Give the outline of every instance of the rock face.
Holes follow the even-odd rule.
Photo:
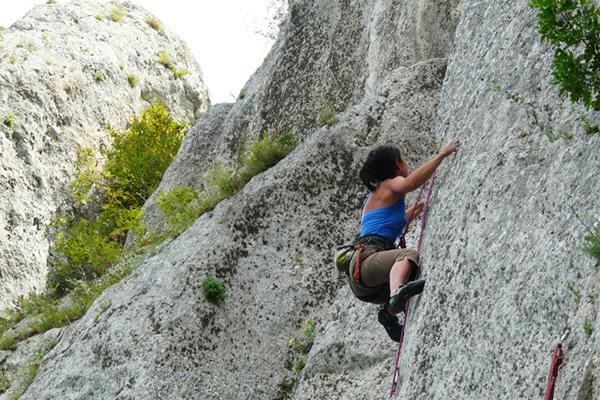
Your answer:
[[[127,123],[153,101],[162,100],[177,119],[194,120],[208,107],[208,97],[198,65],[182,42],[167,30],[156,31],[146,22],[152,15],[130,3],[98,3],[90,1],[75,1],[68,4],[51,4],[38,6],[9,28],[0,32],[0,206],[0,309],[5,308],[16,297],[45,287],[49,246],[45,229],[59,210],[67,211],[69,200],[68,184],[72,178],[76,150],[80,147],[98,148],[109,144],[107,135],[103,128],[107,123],[117,129],[124,129]],[[180,79],[174,79],[172,72],[157,62],[160,51],[166,52],[177,69],[186,69],[190,72]]]
[[[243,134],[254,138],[264,129],[297,131],[304,143],[278,165],[251,180],[241,193],[221,203],[137,269],[132,276],[107,290],[81,321],[75,323],[46,357],[24,399],[133,398],[158,399],[369,399],[386,397],[395,348],[376,321],[376,307],[356,301],[331,264],[332,247],[355,236],[364,191],[356,178],[360,164],[373,144],[396,142],[414,167],[434,151],[436,140],[460,137],[462,150],[440,168],[422,254],[423,273],[427,278],[426,292],[413,302],[402,356],[398,399],[541,399],[553,344],[567,326],[572,330],[559,380],[556,399],[599,399],[598,276],[592,261],[579,251],[585,230],[572,214],[571,205],[592,221],[600,216],[598,169],[600,135],[583,134],[583,117],[598,125],[600,118],[558,97],[556,88],[549,84],[552,50],[541,44],[535,29],[535,15],[524,2],[496,1],[335,2],[319,0],[295,2],[272,52],[246,86],[244,98],[233,105],[217,105],[196,122],[158,191],[187,183],[201,189],[203,173],[213,160],[231,161]],[[304,318],[318,321],[317,337],[295,386],[291,386],[293,354],[287,340],[298,335]],[[208,274],[224,280],[229,298],[219,306],[206,302],[199,285]],[[326,104],[334,104],[338,111],[336,125],[317,128],[316,115]],[[148,202],[149,219],[161,219]],[[589,337],[582,327],[585,320],[593,330]],[[100,303],[111,306],[97,318]],[[563,131],[562,140],[548,140]]]

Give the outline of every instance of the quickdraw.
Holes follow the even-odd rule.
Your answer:
[[[545,395],[543,400],[553,400],[554,396],[554,392],[556,379],[558,375],[558,371],[563,359],[562,345],[571,332],[568,328],[562,337],[557,344],[553,352],[552,359],[548,376]]]

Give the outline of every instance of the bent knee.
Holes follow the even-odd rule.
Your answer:
[[[396,259],[396,262],[402,261],[406,259],[408,259],[412,266],[418,268],[419,266],[419,254],[416,250],[410,249],[403,249],[403,250],[398,256]]]

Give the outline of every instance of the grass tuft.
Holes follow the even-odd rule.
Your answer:
[[[139,79],[136,74],[130,73],[127,76],[128,82],[131,88],[133,88],[137,86],[139,82]]]
[[[327,126],[331,126],[336,123],[336,114],[334,106],[330,104],[323,109],[319,115],[318,119],[318,123],[320,127]]]
[[[171,69],[172,67],[171,63],[170,58],[167,52],[163,50],[163,51],[160,52],[158,56],[157,62],[162,65],[166,68]]]
[[[146,21],[150,27],[158,32],[161,32],[162,30],[162,25],[160,21],[155,17],[151,17],[146,20]]]
[[[15,122],[15,117],[14,113],[10,113],[4,118],[3,123],[4,125],[10,128],[11,128],[14,126]]]
[[[593,332],[593,328],[591,323],[589,320],[585,320],[583,324],[583,328],[584,332],[588,338],[590,338]]]
[[[173,75],[176,79],[180,79],[182,77],[188,74],[189,74],[189,70],[185,69],[172,69]]]
[[[109,16],[110,19],[114,22],[119,22],[127,15],[125,10],[119,7],[115,6],[116,7],[113,7]]]

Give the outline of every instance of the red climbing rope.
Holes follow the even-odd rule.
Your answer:
[[[553,400],[554,394],[555,383],[558,373],[559,367],[563,360],[562,343],[567,337],[571,331],[567,330],[563,336],[557,344],[553,352],[552,359],[549,372],[544,400]]]
[[[388,399],[392,399],[395,394],[398,381],[399,371],[399,364],[401,351],[405,332],[406,332],[409,312],[410,299],[405,302],[404,316],[401,336],[396,354],[395,362],[393,371],[390,391]],[[427,215],[429,208],[430,200],[434,185],[436,176],[435,171],[431,178],[427,195],[426,201],[424,206],[420,232],[417,244],[417,252],[420,253],[425,227],[426,227]],[[419,202],[425,186],[424,183],[419,193],[416,205]],[[405,231],[401,239],[401,244],[404,238]]]

